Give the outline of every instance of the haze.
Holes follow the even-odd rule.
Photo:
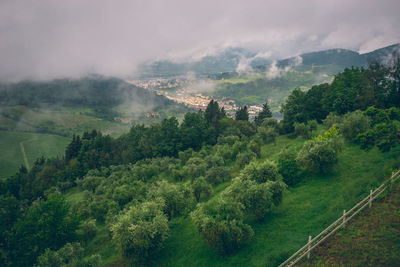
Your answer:
[[[271,55],[271,59],[293,56],[300,53],[331,48],[344,48],[364,52],[395,43],[400,42],[400,17],[397,12],[400,8],[400,0],[368,1],[363,0],[351,1],[338,0],[326,1],[311,0],[289,1],[238,1],[226,0],[180,1],[176,0],[160,1],[138,0],[134,1],[78,0],[59,1],[43,0],[20,1],[16,0],[1,0],[0,5],[0,81],[17,81],[23,79],[46,79],[62,77],[75,77],[91,73],[119,76],[132,75],[136,70],[139,63],[149,60],[165,58],[177,61],[198,59],[205,55],[213,54],[227,47],[242,47],[262,52]]]

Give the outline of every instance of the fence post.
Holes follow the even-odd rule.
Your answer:
[[[308,251],[307,258],[310,259],[310,254],[311,242],[311,238],[312,240],[311,236],[309,236],[308,243]]]
[[[346,210],[343,210],[343,229],[345,227],[346,221]]]
[[[372,190],[371,188],[370,193],[369,204],[369,208],[371,208],[372,204]]]

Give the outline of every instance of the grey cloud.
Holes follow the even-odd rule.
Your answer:
[[[366,0],[347,1],[343,0],[256,1],[210,0],[199,1],[177,0],[162,1],[138,0],[71,0],[65,1],[43,0],[1,0],[0,5],[0,80],[17,80],[27,78],[43,79],[66,76],[77,76],[93,73],[122,76],[134,73],[139,63],[153,58],[195,59],[210,53],[215,53],[228,46],[239,46],[270,53],[275,58],[293,56],[302,52],[339,47],[365,52],[400,41],[400,17],[397,13],[400,8],[400,2],[396,0],[384,0],[380,1]]]

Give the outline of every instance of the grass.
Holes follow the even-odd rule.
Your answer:
[[[249,218],[247,222],[252,226],[255,233],[254,238],[234,255],[228,256],[220,256],[211,248],[207,246],[204,240],[197,231],[190,217],[180,217],[172,219],[170,223],[170,235],[164,245],[151,265],[156,266],[277,266],[306,243],[309,235],[315,236],[342,215],[343,208],[347,210],[368,194],[369,190],[375,188],[383,182],[385,170],[394,166],[398,168],[400,164],[400,146],[389,153],[382,153],[376,149],[369,151],[363,151],[357,145],[346,143],[333,172],[327,175],[321,175],[314,173],[310,173],[296,186],[288,189],[284,197],[282,205],[270,212],[263,223]],[[122,258],[120,252],[111,242],[108,232],[103,225],[99,225],[97,236],[86,246],[86,254],[99,253],[102,257],[105,266],[129,266],[128,262]],[[268,159],[276,161],[282,148],[291,148],[300,149],[305,140],[301,138],[290,138],[286,136],[280,136],[275,143],[264,145],[261,149],[262,153],[260,161]],[[83,197],[83,193],[76,188],[68,193],[67,199],[72,202],[78,203]],[[216,187],[214,191],[218,196],[230,183],[226,182]],[[316,135],[322,131],[322,126],[313,134]],[[233,169],[237,175],[237,170]]]
[[[96,117],[96,115],[92,109],[75,107],[62,107],[55,109],[47,109],[31,108],[24,106],[14,106],[10,107],[5,107],[2,109],[3,115],[0,115],[0,128],[2,129],[22,131],[30,131],[34,132],[40,129],[46,129],[50,132],[64,135],[81,134],[86,131],[90,131],[93,129],[97,129],[105,134],[109,134],[113,136],[117,136],[129,130],[129,126],[114,122],[109,121]],[[3,116],[6,113],[8,117]]]
[[[373,202],[372,208],[365,210],[346,226],[321,245],[311,252],[311,260],[303,260],[299,266],[365,266],[400,266],[400,200],[400,188],[398,184],[390,195]]]
[[[24,160],[20,144],[22,142],[30,166],[32,166],[35,160],[40,156],[53,157],[60,153],[64,152],[65,148],[70,141],[70,138],[47,134],[29,133],[6,131],[0,130],[0,149],[2,152],[0,158],[0,175],[1,177],[13,175],[24,162]]]
[[[368,152],[363,151],[354,145],[348,144],[340,155],[338,164],[332,174],[323,176],[316,174],[312,174],[307,177],[295,188],[289,188],[280,207],[270,212],[264,223],[258,223],[254,221],[249,221],[255,232],[254,239],[234,255],[227,257],[220,256],[207,246],[195,228],[190,218],[179,218],[172,220],[170,236],[160,254],[156,266],[276,266],[297,250],[304,245],[309,235],[316,235],[341,215],[343,209],[349,209],[363,197],[367,195],[370,189],[379,185],[383,179],[383,166],[394,164],[395,158],[399,156],[397,152],[383,154],[375,149]],[[266,146],[262,149],[264,157],[275,158],[280,147],[292,145],[297,146],[301,143],[299,139],[289,139],[285,137],[279,138],[276,147],[272,144]]]

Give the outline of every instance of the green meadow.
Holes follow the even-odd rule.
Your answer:
[[[17,132],[0,130],[0,151],[2,152],[0,158],[0,175],[1,177],[13,175],[23,163],[25,166],[24,156],[21,150],[21,144],[23,146],[29,166],[32,166],[35,160],[39,157],[43,156],[48,158],[63,154],[67,145],[70,141],[70,138],[51,134],[45,134],[22,132]]]

